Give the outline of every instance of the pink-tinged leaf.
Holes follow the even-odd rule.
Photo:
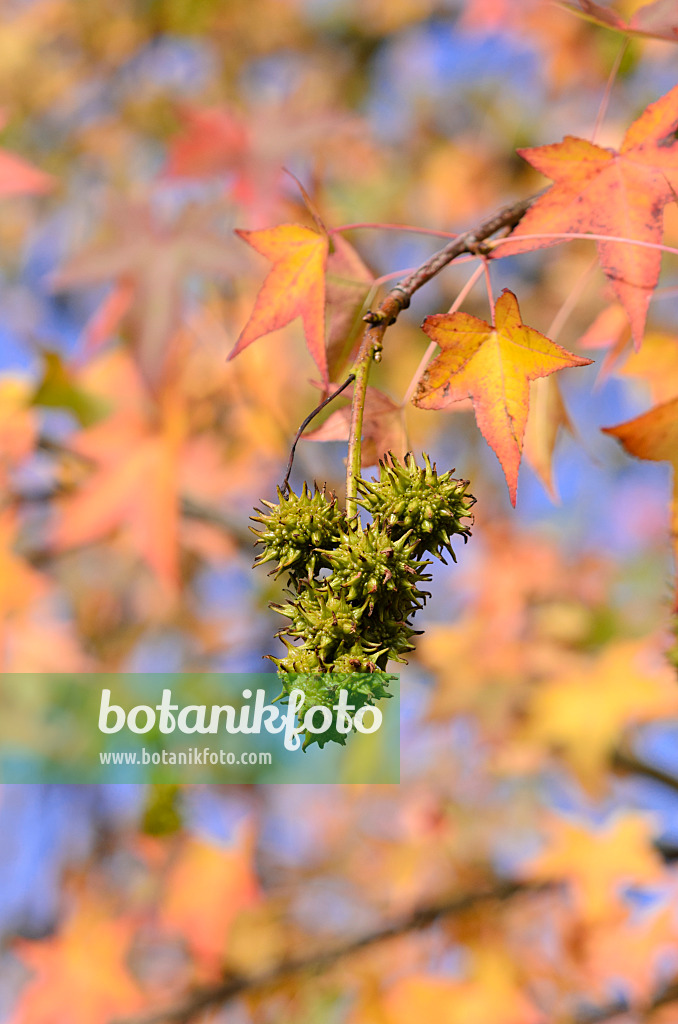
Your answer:
[[[561,143],[518,151],[540,172],[555,182],[534,204],[514,231],[510,242],[497,248],[498,257],[559,244],[559,239],[520,239],[522,235],[592,233],[655,244],[662,242],[664,205],[674,200],[678,191],[678,91],[677,87],[649,106],[628,130],[619,151],[604,148],[582,139],[568,136]],[[624,242],[597,241],[600,263],[629,318],[636,347],[641,343],[649,303],[658,280],[662,253],[658,249]]]
[[[401,407],[394,402],[389,396],[373,387],[367,388],[363,420],[361,459],[363,468],[376,465],[380,459],[391,453],[402,460],[408,448]],[[320,442],[327,441],[347,441],[350,433],[351,408],[347,406],[335,410],[320,427],[304,436],[304,440]]]
[[[171,342],[183,318],[183,294],[186,277],[191,273],[217,277],[231,276],[238,266],[232,238],[220,236],[213,228],[214,211],[209,208],[188,208],[171,224],[162,223],[149,204],[129,204],[118,207],[107,241],[89,246],[66,262],[51,279],[55,290],[68,290],[114,281],[117,287],[104,301],[95,317],[88,342],[93,345],[102,340],[106,331],[117,327],[124,317],[129,325],[135,354],[146,379],[156,388],[162,379]]]
[[[622,306],[617,303],[612,303],[601,311],[590,326],[579,339],[579,346],[586,350],[608,349],[599,369],[596,383],[598,387],[608,377],[631,343],[631,331],[627,316]]]
[[[375,279],[353,247],[341,235],[335,235],[327,263],[326,292],[328,326],[327,331],[327,350],[328,370],[330,378],[337,379],[357,351],[363,325],[361,315],[363,304]]]

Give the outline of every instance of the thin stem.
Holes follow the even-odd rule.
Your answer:
[[[567,320],[577,304],[591,277],[597,265],[597,258],[594,258],[576,282],[559,309],[545,333],[550,340],[555,341]]]
[[[225,1005],[251,992],[258,992],[294,978],[331,969],[338,962],[370,948],[430,926],[440,919],[466,913],[470,909],[486,904],[509,902],[516,898],[537,896],[557,890],[557,886],[548,882],[536,883],[507,881],[497,883],[491,888],[451,898],[445,902],[423,906],[378,927],[337,947],[316,950],[306,956],[287,960],[253,975],[229,977],[194,992],[182,1001],[157,1011],[129,1018],[120,1024],[182,1024],[211,1008]]]
[[[678,249],[658,243],[655,243],[615,236],[590,233],[540,233],[538,234],[522,234],[516,237],[510,236],[503,238],[494,239],[486,243],[488,248],[494,251],[498,246],[511,242],[516,243],[531,240],[542,240],[546,239],[563,240],[591,240],[605,242],[612,242],[628,244],[657,250],[678,256]]]
[[[601,125],[607,111],[612,89],[625,53],[631,39],[627,36],[624,40],[622,45],[616,57],[609,75],[592,132],[591,138],[591,142],[595,143]]]
[[[380,358],[384,335],[387,328],[395,323],[400,313],[409,306],[412,295],[451,262],[466,253],[486,255],[485,240],[499,231],[513,229],[538,197],[532,196],[502,209],[475,228],[452,239],[391,289],[375,311],[368,311],[363,318],[366,327],[353,369],[355,376],[348,447],[346,483],[346,510],[349,520],[357,516],[357,482],[361,469],[362,432],[364,408],[370,367],[373,358]]]
[[[355,380],[355,376],[352,372],[343,383],[339,387],[316,406],[312,411],[304,420],[298,429],[292,444],[285,477],[281,486],[281,490],[284,494],[289,492],[289,478],[291,473],[297,444],[303,432],[316,415],[348,387]]]
[[[403,275],[411,273],[414,268],[406,268],[375,278],[371,285],[374,287],[392,280],[402,277]]]
[[[357,222],[332,228],[328,232],[329,234],[346,232],[351,230],[362,229],[374,229],[407,232],[443,238],[454,238],[458,237],[458,233],[454,233],[431,229],[407,225],[391,223],[367,222]]]
[[[483,257],[482,264],[482,269],[484,274],[490,310],[491,316],[491,322],[494,326],[495,316],[495,306],[488,260]]]
[[[352,401],[350,433],[348,444],[346,490],[346,513],[349,521],[357,515],[357,483],[362,467],[362,433],[364,408],[370,368],[375,354],[381,350],[381,335],[377,333],[378,325],[366,329],[353,369],[354,385]]]

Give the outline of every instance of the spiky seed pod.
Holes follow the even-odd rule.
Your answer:
[[[319,584],[316,589],[305,589],[289,609],[274,607],[292,620],[290,624],[279,631],[278,636],[288,635],[303,640],[305,646],[314,651],[323,665],[331,667],[338,648],[343,644],[353,644],[359,633],[362,610],[349,604],[342,595],[337,595],[326,585]]]
[[[372,705],[381,698],[393,696],[388,691],[387,687],[395,677],[383,672],[375,672],[367,673],[361,669],[345,667],[323,675],[307,673],[287,673],[281,677],[283,689],[278,698],[283,704],[287,703],[293,689],[301,689],[306,698],[297,716],[301,723],[307,711],[314,706],[328,707],[331,711],[338,704],[341,689],[347,690],[347,704],[354,709],[348,713],[353,717],[358,709],[367,705]],[[321,748],[328,742],[335,742],[345,745],[347,734],[338,731],[334,720],[331,728],[322,733],[304,732],[303,749],[317,742]]]
[[[452,478],[453,469],[439,476],[436,466],[430,462],[429,456],[423,453],[424,467],[419,467],[414,456],[408,452],[402,466],[392,454],[389,462],[380,462],[380,475],[378,480],[367,481],[362,479],[358,480],[359,502],[372,516],[375,522],[388,531],[396,540],[410,531],[417,540],[416,553],[420,555],[427,551],[444,561],[442,553],[446,549],[456,561],[451,541],[455,535],[468,539],[472,517],[468,514],[476,499],[467,493],[468,481]]]
[[[301,494],[297,496],[293,491],[286,497],[278,487],[278,505],[261,500],[270,511],[256,510],[259,514],[250,518],[263,526],[261,530],[250,528],[264,548],[257,556],[255,566],[276,562],[278,566],[273,570],[276,576],[288,570],[293,579],[307,578],[311,580],[319,568],[327,567],[325,552],[339,542],[345,519],[344,513],[339,509],[334,495],[329,496],[316,485],[312,493],[304,482]]]
[[[409,531],[397,539],[380,529],[379,524],[373,523],[365,529],[359,528],[343,534],[339,545],[327,555],[332,571],[332,585],[335,590],[342,588],[347,600],[360,603],[371,615],[376,607],[383,607],[387,598],[393,598],[388,603],[395,604],[407,614],[425,603],[427,593],[418,589],[417,584],[423,581],[428,581],[432,578],[421,571],[431,562],[416,560],[417,541]]]
[[[441,558],[443,549],[451,551],[452,536],[469,537],[469,511],[475,499],[466,492],[467,482],[452,478],[451,472],[440,475],[425,454],[422,469],[410,455],[401,466],[393,457],[390,464],[381,463],[380,480],[359,482],[360,503],[373,515],[369,526],[348,522],[331,495],[330,499],[316,487],[312,495],[305,483],[301,495],[278,493],[278,506],[265,501],[268,511],[253,517],[264,529],[253,531],[264,548],[255,564],[276,562],[275,575],[288,571],[292,588],[285,604],[270,606],[287,620],[277,634],[287,649],[284,658],[272,658],[283,684],[282,700],[296,687],[306,696],[299,714],[301,722],[308,708],[317,705],[334,708],[341,688],[349,689],[349,703],[357,709],[389,695],[386,688],[393,678],[384,672],[389,660],[401,662],[414,647],[412,639],[417,633],[409,620],[430,596],[420,585],[431,578],[424,570],[432,563],[422,557],[427,551]],[[333,727],[324,734],[307,733],[304,745],[334,741],[344,744],[346,736]]]

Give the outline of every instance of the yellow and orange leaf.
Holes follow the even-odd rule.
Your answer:
[[[592,361],[572,354],[522,322],[517,298],[506,288],[496,303],[494,326],[467,313],[440,314],[427,317],[423,325],[424,332],[441,347],[442,351],[429,365],[415,395],[414,404],[422,408],[441,409],[468,397],[472,399],[478,427],[498,457],[505,474],[512,504],[515,505],[518,473],[529,406],[529,382],[567,367],[588,365]]]
[[[320,371],[325,384],[329,383],[325,338],[325,283],[329,246],[328,236],[296,224],[285,224],[275,228],[252,231],[238,231],[237,234],[274,264],[259,292],[251,315],[229,357],[232,358],[257,339],[301,317],[308,347]]]
[[[129,1015],[138,1010],[144,1003],[142,994],[134,982],[126,962],[134,932],[133,922],[127,919],[116,919],[100,907],[88,904],[79,908],[57,936],[46,940],[20,943],[17,948],[20,958],[36,973],[22,993],[12,1018],[12,1024],[63,1024],[66,1020],[76,1024],[106,1024],[114,1018]]]
[[[192,838],[186,841],[176,862],[171,866],[162,905],[161,920],[164,927],[185,937],[191,951],[205,970],[209,972],[218,971],[225,961],[229,934],[235,920],[241,911],[255,904],[259,898],[259,888],[252,861],[252,834],[247,828],[232,846],[223,846]]]
[[[584,920],[592,922],[617,921],[623,909],[622,892],[624,886],[645,884],[654,885],[662,881],[662,862],[652,844],[652,830],[648,819],[634,812],[619,813],[601,828],[594,828],[563,818],[554,818],[551,823],[546,848],[525,867],[526,875],[533,880],[566,882],[571,890],[577,911]]]

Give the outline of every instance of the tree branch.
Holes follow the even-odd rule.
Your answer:
[[[130,1018],[117,1024],[183,1024],[206,1009],[227,1003],[246,994],[260,991],[295,976],[332,967],[339,961],[372,946],[428,926],[440,918],[460,914],[480,904],[508,900],[517,895],[540,893],[554,888],[553,883],[501,882],[491,888],[451,898],[447,901],[422,907],[343,945],[284,962],[265,972],[247,977],[230,977],[217,984],[195,991],[182,1002],[145,1016]]]
[[[353,369],[356,378],[354,388],[348,450],[346,486],[346,511],[349,519],[356,515],[357,479],[361,470],[361,441],[364,404],[370,366],[373,358],[379,358],[386,329],[395,323],[400,313],[409,306],[412,295],[456,258],[465,253],[481,253],[483,241],[502,229],[513,229],[537,199],[539,193],[504,208],[472,230],[458,236],[433,255],[390,290],[375,311],[369,311],[364,317],[366,327]]]
[[[628,746],[624,745],[617,748],[613,753],[611,767],[616,771],[627,774],[631,774],[644,777],[660,783],[678,793],[678,777],[638,757]]]

